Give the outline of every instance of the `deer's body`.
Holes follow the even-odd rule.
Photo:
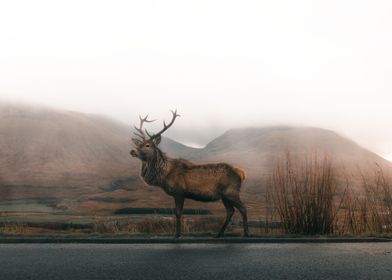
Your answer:
[[[141,174],[143,179],[146,183],[160,187],[169,195],[174,197],[179,196],[205,202],[217,201],[230,196],[239,192],[241,184],[241,177],[238,170],[227,164],[223,163],[198,165],[182,159],[172,159],[168,158],[164,155],[161,166],[157,170],[155,166],[151,167],[148,162],[142,163],[142,170]],[[152,172],[148,168],[155,168]]]
[[[246,209],[241,201],[239,196],[241,184],[245,177],[245,172],[241,169],[225,163],[209,164],[195,164],[183,159],[172,159],[168,157],[157,147],[160,141],[160,133],[159,138],[151,137],[142,141],[134,140],[138,147],[130,154],[142,160],[141,176],[147,184],[160,187],[169,195],[174,198],[176,207],[176,237],[180,236],[181,232],[181,217],[184,201],[186,198],[205,202],[209,202],[221,200],[226,208],[227,212],[227,217],[218,235],[222,235],[234,212],[234,207],[238,209],[243,217],[244,235],[248,234]],[[141,118],[141,126],[138,130],[139,134],[145,136],[141,129],[143,122]],[[174,117],[172,123],[177,115],[173,112]],[[165,126],[165,130],[170,126]],[[146,117],[143,121],[147,121]]]

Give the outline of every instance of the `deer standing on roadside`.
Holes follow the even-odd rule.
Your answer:
[[[227,212],[226,218],[217,236],[218,237],[222,236],[237,207],[242,216],[244,236],[248,236],[247,213],[245,205],[241,202],[239,194],[242,182],[245,178],[245,172],[241,169],[225,163],[207,164],[195,164],[183,159],[171,159],[158,148],[161,141],[161,136],[168,128],[172,126],[175,120],[179,115],[177,111],[172,111],[172,119],[169,124],[163,123],[163,129],[156,134],[150,135],[146,129],[143,129],[143,124],[148,123],[153,121],[148,120],[148,115],[144,118],[140,117],[140,123],[139,128],[135,126],[136,132],[134,132],[136,138],[131,138],[136,147],[129,154],[140,159],[142,163],[141,176],[147,184],[160,187],[169,195],[173,197],[175,202],[176,230],[175,237],[181,237],[181,217],[185,198],[206,202],[222,200]]]

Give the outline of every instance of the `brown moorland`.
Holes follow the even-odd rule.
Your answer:
[[[158,207],[165,208],[173,208],[173,202],[161,189],[145,185],[139,178],[140,162],[129,155],[131,131],[130,126],[106,117],[41,107],[3,103],[0,108],[0,212],[7,213],[23,212],[25,216],[40,213],[72,215],[111,215],[117,210],[124,208]],[[264,195],[268,179],[275,165],[276,159],[284,157],[288,150],[294,158],[305,158],[307,154],[327,155],[341,174],[342,183],[347,173],[352,179],[352,188],[360,187],[361,178],[358,171],[373,172],[376,163],[386,171],[391,170],[391,163],[343,136],[329,130],[311,127],[272,126],[232,129],[212,141],[202,149],[191,148],[165,137],[161,144],[161,149],[172,157],[181,157],[198,163],[215,162],[226,162],[246,169],[247,177],[240,195],[248,206],[250,219],[257,220],[262,216],[264,209]],[[223,216],[224,210],[220,203],[201,203],[193,201],[186,201],[185,208],[206,209]]]

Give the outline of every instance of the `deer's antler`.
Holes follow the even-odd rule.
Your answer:
[[[148,113],[144,118],[139,115],[140,123],[139,127],[134,126],[134,127],[136,131],[135,133],[134,131],[134,135],[140,138],[144,141],[146,140],[146,135],[143,130],[143,127],[144,123],[150,123],[156,120],[148,120]],[[140,140],[136,138],[131,138],[136,142],[140,142]],[[146,130],[147,135],[150,137],[147,132]]]
[[[176,118],[180,116],[177,112],[177,108],[175,111],[171,110],[172,115],[172,119],[169,124],[165,124],[167,123],[164,121],[163,122],[163,126],[164,126],[162,130],[157,133],[153,134],[155,135],[151,135],[146,131],[148,130],[145,130],[147,134],[150,138],[150,140],[152,140],[158,137],[162,134],[169,128],[172,126]]]

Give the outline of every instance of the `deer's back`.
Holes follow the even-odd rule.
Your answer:
[[[203,201],[213,201],[221,199],[226,193],[238,193],[241,185],[241,178],[240,176],[231,165],[225,163],[207,164],[194,164],[184,160],[177,160],[172,161],[173,167],[167,178],[168,186],[168,192],[170,195],[170,191],[182,191],[184,196],[193,199]]]

